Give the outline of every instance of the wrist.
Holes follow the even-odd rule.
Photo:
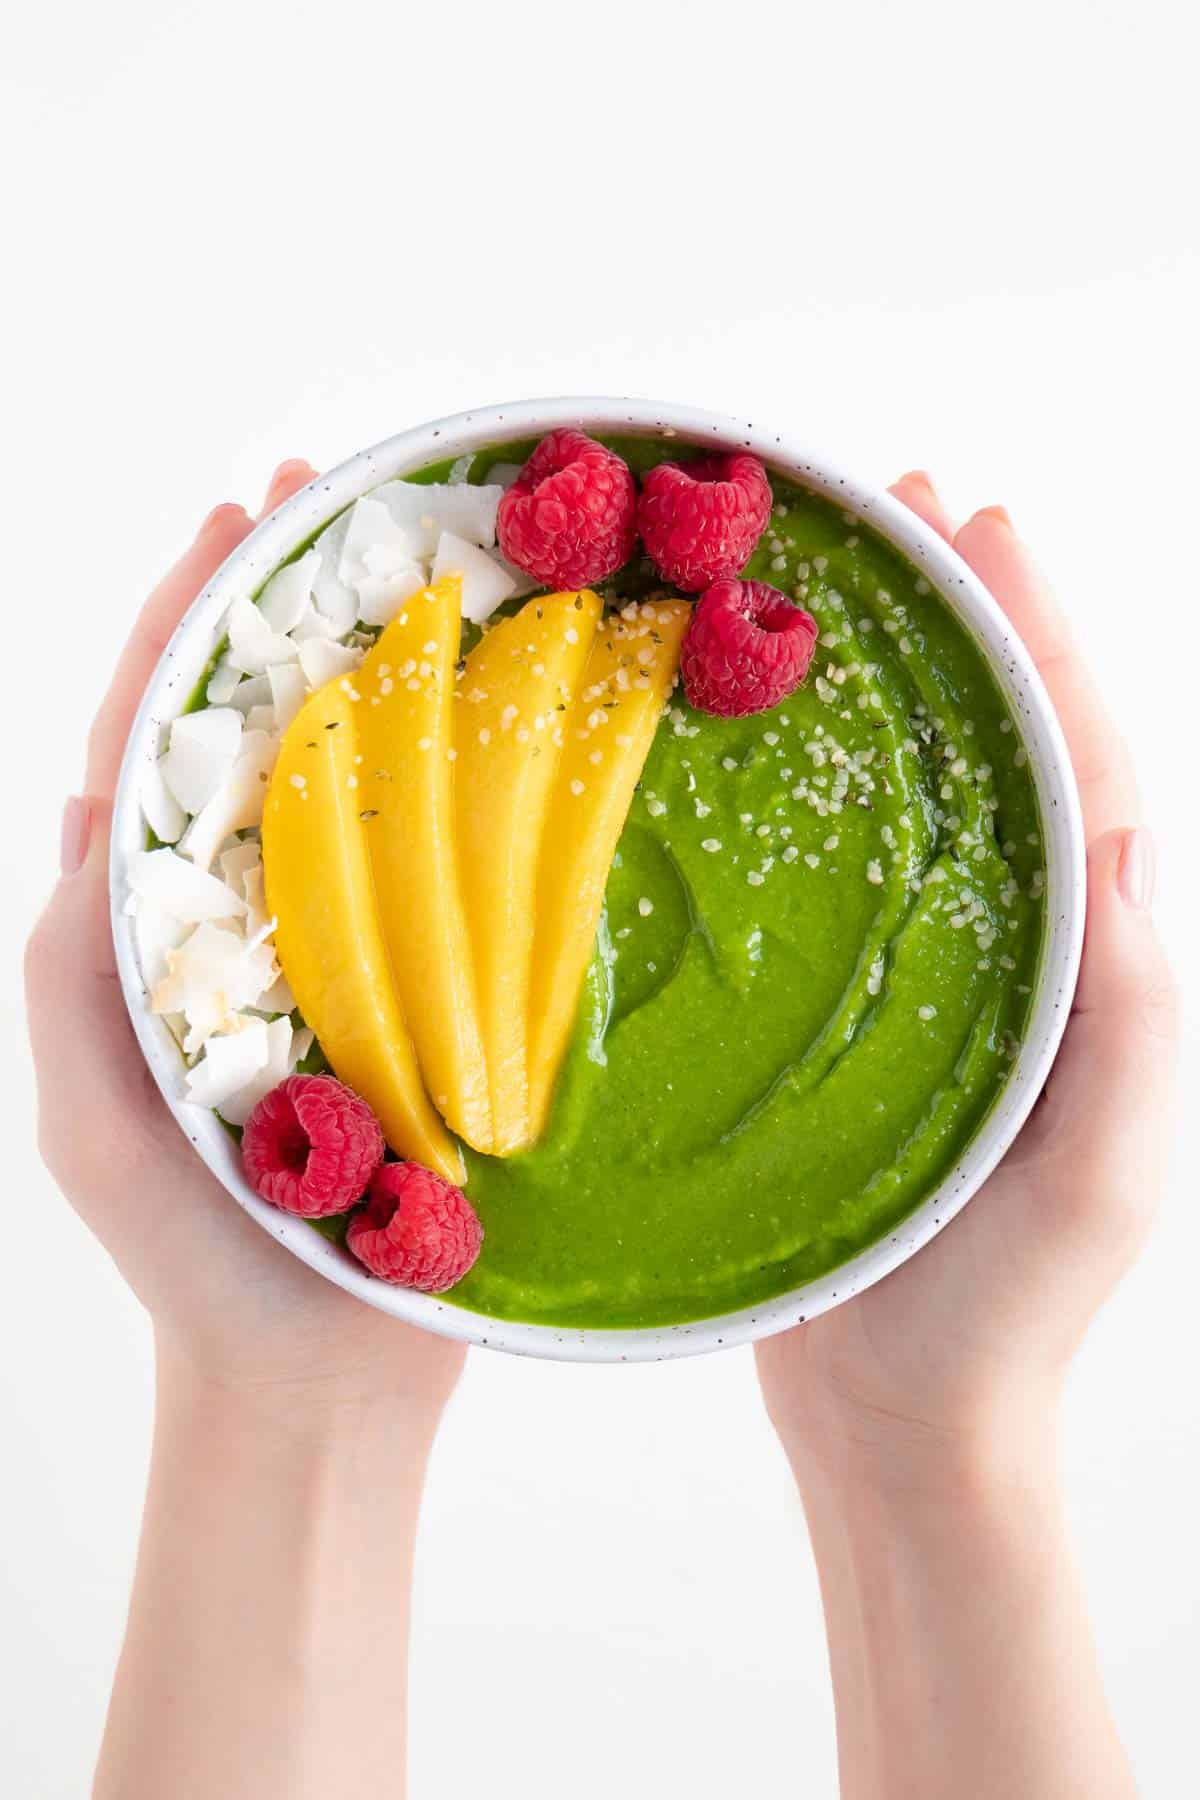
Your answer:
[[[877,1441],[868,1455],[817,1464],[802,1461],[795,1470],[826,1606],[851,1593],[858,1618],[891,1619],[874,1651],[885,1656],[899,1639],[942,1645],[954,1629],[973,1643],[981,1633],[962,1624],[963,1612],[977,1603],[967,1597],[990,1592],[998,1610],[1036,1608],[1039,1595],[1050,1591],[1071,1565],[1059,1479],[1056,1435],[1045,1413],[936,1443],[903,1444],[886,1457]]]
[[[802,1467],[801,1488],[824,1605],[837,1703],[840,1763],[846,1793],[910,1792],[930,1796],[1038,1794],[1105,1796],[1130,1793],[1119,1748],[1107,1722],[1061,1504],[1053,1432],[1041,1413],[1001,1433],[980,1433],[882,1463],[877,1459]]]
[[[156,1410],[160,1422],[187,1421],[187,1429],[207,1437],[252,1440],[263,1451],[273,1448],[307,1455],[428,1454],[453,1384],[358,1382],[350,1378],[259,1375],[213,1368],[196,1361],[185,1346],[158,1332],[156,1336]]]
[[[227,1361],[208,1362],[159,1331],[154,1445],[133,1605],[96,1794],[175,1793],[184,1770],[192,1793],[313,1795],[384,1793],[403,1771],[409,1585],[426,1462],[441,1405],[404,1404],[405,1393],[356,1384],[327,1353],[328,1380],[233,1379]],[[420,1343],[413,1338],[407,1376],[418,1386]],[[371,1721],[365,1733],[352,1727],[363,1716]]]
[[[818,1491],[847,1507],[864,1497],[894,1506],[983,1508],[995,1497],[1017,1500],[1024,1494],[1056,1492],[1058,1479],[1058,1396],[1053,1390],[1030,1387],[1010,1402],[982,1404],[951,1420],[922,1417],[885,1417],[849,1407],[799,1430],[780,1434],[798,1485],[805,1497]]]

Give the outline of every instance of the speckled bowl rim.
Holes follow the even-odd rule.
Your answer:
[[[883,1278],[928,1243],[963,1207],[1007,1151],[1044,1085],[1070,1013],[1082,946],[1086,888],[1085,849],[1077,789],[1061,727],[1029,656],[997,604],[954,550],[895,499],[847,475],[819,451],[759,426],[680,405],[633,399],[561,397],[491,406],[420,425],[359,453],[297,494],[261,524],[229,558],[190,607],[159,662],[137,714],[125,753],[114,809],[110,874],[113,932],[120,980],[136,1034],[158,1086],[185,1135],[230,1194],[268,1233],[315,1271],[376,1308],[436,1333],[505,1352],[557,1360],[614,1363],[659,1360],[745,1344],[811,1319]],[[999,1099],[949,1175],[899,1227],[825,1276],[753,1307],[693,1322],[643,1329],[566,1328],[501,1320],[379,1282],[310,1226],[265,1204],[244,1182],[236,1146],[214,1115],[185,1101],[178,1048],[165,1024],[151,1013],[136,954],[132,920],[124,914],[127,858],[145,844],[138,795],[144,770],[160,750],[166,725],[182,708],[218,640],[221,621],[234,597],[254,594],[268,573],[335,514],[378,483],[478,448],[539,435],[562,424],[639,435],[674,434],[686,442],[746,447],[782,474],[834,500],[879,531],[918,567],[981,647],[1022,732],[1041,807],[1046,856],[1046,936],[1024,1043]]]

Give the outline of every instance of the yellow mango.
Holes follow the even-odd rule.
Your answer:
[[[406,601],[353,678],[361,699],[355,713],[362,761],[357,768],[360,809],[371,813],[366,832],[377,907],[394,979],[428,1091],[452,1130],[481,1152],[493,1148],[490,1098],[476,1003],[473,965],[459,880],[454,803],[454,674],[460,646],[461,577],[449,576]]]
[[[692,609],[681,601],[661,601],[637,606],[632,616],[610,614],[598,627],[579,692],[567,716],[564,746],[548,809],[538,874],[530,1010],[528,1072],[531,1133],[536,1138],[544,1128],[556,1079],[573,1027],[584,977],[592,953],[611,863],[665,703],[675,682],[681,645]]]
[[[565,740],[563,723],[580,683],[602,607],[598,596],[589,590],[536,598],[486,633],[469,655],[456,699],[456,808],[464,904],[474,953],[480,1019],[491,1094],[495,1154],[508,1154],[530,1141],[527,1046],[535,897],[547,806]]]
[[[278,958],[299,1007],[338,1076],[373,1107],[390,1147],[458,1184],[464,1176],[461,1153],[432,1106],[423,1085],[414,1048],[394,986],[374,899],[359,774],[357,720],[363,703],[352,698],[359,690],[351,680],[331,682],[308,699],[284,735],[266,801],[262,833],[267,905],[277,921],[275,939]]]

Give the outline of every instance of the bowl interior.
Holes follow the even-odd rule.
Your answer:
[[[193,605],[168,646],[143,699],[126,750],[113,818],[111,881],[113,931],[120,977],[136,1033],[159,1087],[186,1136],[236,1201],[267,1231],[313,1269],[375,1307],[439,1333],[508,1352],[565,1360],[620,1362],[663,1359],[751,1341],[815,1316],[879,1280],[930,1240],[966,1203],[1011,1144],[1045,1081],[1069,1014],[1081,952],[1085,888],[1085,858],[1077,792],[1065,743],[1039,676],[998,606],[953,550],[889,495],[856,481],[804,446],[739,421],[676,405],[608,399],[566,398],[496,406],[424,425],[356,455],[286,503],[240,546]],[[228,606],[237,596],[252,595],[275,567],[353,500],[381,482],[477,448],[537,436],[564,423],[628,435],[675,436],[685,443],[746,447],[781,474],[837,502],[892,541],[924,575],[981,648],[1024,737],[1041,807],[1046,859],[1046,913],[1040,966],[1025,1037],[1001,1095],[950,1174],[895,1231],[816,1281],[752,1308],[685,1324],[639,1329],[571,1329],[503,1321],[375,1280],[347,1255],[304,1222],[268,1206],[244,1183],[237,1146],[214,1115],[185,1101],[178,1048],[165,1024],[150,1012],[125,903],[127,858],[145,844],[138,796],[145,770],[161,749],[164,730],[187,702],[216,647]]]

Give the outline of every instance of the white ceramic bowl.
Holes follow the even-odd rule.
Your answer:
[[[124,757],[114,816],[111,875],[116,960],[133,1024],[152,1072],[180,1127],[233,1199],[292,1254],[367,1303],[435,1332],[514,1353],[561,1360],[617,1362],[665,1359],[753,1341],[813,1317],[868,1287],[917,1252],[964,1206],[1010,1146],[1044,1084],[1067,1021],[1081,953],[1085,894],[1085,856],[1077,792],[1064,740],[1044,687],[999,607],[954,550],[891,497],[850,478],[812,448],[750,424],[679,406],[632,400],[569,397],[490,407],[419,426],[358,454],[296,495],[256,529],[232,555],[193,604],[165,651],[140,707]],[[951,1173],[897,1230],[823,1278],[751,1308],[692,1323],[648,1329],[566,1329],[502,1321],[372,1279],[353,1259],[304,1223],[265,1204],[244,1181],[237,1147],[214,1115],[185,1101],[178,1048],[164,1023],[150,1013],[135,951],[131,921],[123,912],[127,858],[145,842],[138,798],[143,772],[160,749],[164,728],[185,704],[216,644],[227,607],[239,595],[251,595],[280,562],[344,507],[379,483],[475,448],[533,437],[565,424],[638,435],[672,433],[684,442],[747,447],[778,471],[855,512],[900,549],[921,570],[980,646],[1023,732],[1040,800],[1046,852],[1046,937],[1025,1040],[997,1103]]]

